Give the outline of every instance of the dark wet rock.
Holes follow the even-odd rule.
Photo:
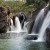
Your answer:
[[[7,31],[7,22],[6,18],[2,18],[2,20],[0,20],[0,33],[3,33]],[[5,19],[5,20],[4,21],[4,19]]]
[[[0,9],[0,33],[5,33],[7,30],[7,12],[6,8],[5,8],[1,6]]]
[[[33,35],[29,34],[31,35],[28,34],[25,39],[30,40],[37,40],[38,36],[39,35]]]
[[[49,42],[50,44],[50,28],[47,28],[46,31],[46,42]]]
[[[6,33],[7,31],[7,26],[6,25],[0,29],[0,33]]]
[[[50,7],[49,3],[48,3],[44,10],[44,15],[45,17],[50,9]]]
[[[29,21],[27,25],[27,29],[29,34],[31,33],[33,25],[34,25],[34,22]]]

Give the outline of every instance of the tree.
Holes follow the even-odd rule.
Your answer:
[[[30,4],[36,2],[33,0],[26,0],[27,4]]]

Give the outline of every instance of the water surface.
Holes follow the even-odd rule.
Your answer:
[[[44,42],[33,42],[29,40],[21,39],[23,38],[19,38],[17,39],[0,39],[0,50],[50,50],[50,44],[48,44]]]

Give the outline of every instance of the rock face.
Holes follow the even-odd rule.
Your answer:
[[[46,31],[46,42],[50,42],[50,28],[47,28]]]
[[[0,7],[0,33],[5,33],[7,30],[7,12],[6,8],[2,7]]]
[[[49,3],[48,3],[44,10],[44,16],[46,16],[50,8],[50,7]]]
[[[38,35],[28,35],[24,38],[27,40],[37,40]]]

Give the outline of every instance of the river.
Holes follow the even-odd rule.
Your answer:
[[[26,40],[26,39],[22,37],[24,35],[20,36],[22,35],[19,36],[14,38],[8,38],[6,37],[5,39],[3,35],[2,37],[4,38],[0,38],[0,50],[50,50],[50,44],[49,44],[45,42],[34,42],[30,40]],[[7,37],[9,35],[8,33]],[[11,33],[11,35],[12,35],[12,34]]]

